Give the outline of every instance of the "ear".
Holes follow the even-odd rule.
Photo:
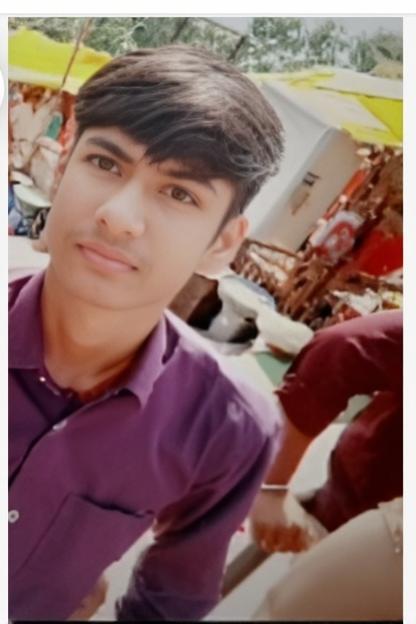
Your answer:
[[[229,220],[222,229],[214,241],[205,252],[196,270],[197,273],[208,274],[214,274],[219,272],[232,262],[245,237],[246,237],[249,225],[247,219],[241,215]]]

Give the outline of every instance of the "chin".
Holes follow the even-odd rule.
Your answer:
[[[139,314],[141,309],[154,307],[155,311],[162,310],[167,307],[167,303],[166,298],[160,297],[144,288],[143,284],[120,283],[116,281],[112,282],[88,276],[88,279],[82,279],[72,280],[68,284],[68,290],[75,299],[98,309],[110,310],[116,312],[131,311],[136,309]]]
[[[51,260],[52,268],[56,279],[62,288],[74,301],[75,306],[77,301],[97,308],[115,311],[125,311],[137,309],[150,308],[161,311],[167,307],[170,302],[176,295],[179,288],[172,292],[172,283],[159,283],[156,289],[154,282],[154,274],[149,272],[145,275],[111,274],[100,273],[87,267],[78,261],[76,256],[73,261],[69,262]]]
[[[74,300],[74,307],[77,302],[91,305],[98,308],[102,308],[112,310],[121,310],[129,307],[129,302],[132,290],[131,285],[125,284],[118,284],[113,281],[94,274],[88,271],[82,270],[75,266],[71,267],[54,267],[55,276],[63,290],[69,295],[69,298]]]

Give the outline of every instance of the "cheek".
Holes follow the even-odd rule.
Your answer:
[[[64,235],[67,228],[80,223],[89,218],[94,212],[94,207],[96,204],[96,199],[94,189],[89,188],[80,180],[68,175],[64,175],[53,199],[51,211],[47,221],[49,229],[53,234],[57,228],[60,234]]]
[[[91,179],[91,176],[86,175],[85,167],[81,167],[76,163],[68,166],[64,173],[56,193],[53,204],[57,212],[76,215],[86,213],[91,210],[108,196],[108,189],[99,181]]]
[[[210,240],[206,233],[206,229],[201,233],[198,228],[189,228],[189,222],[187,228],[184,222],[182,228],[178,222],[177,224],[167,231],[163,237],[159,235],[151,241],[153,268],[153,275],[158,274],[161,282],[165,284],[170,284],[179,289],[183,286],[198,266]]]

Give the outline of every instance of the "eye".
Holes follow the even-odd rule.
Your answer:
[[[118,166],[113,159],[105,156],[99,155],[92,155],[87,157],[87,161],[93,164],[94,166],[103,171],[109,172],[116,175],[120,175],[120,170]]]
[[[191,204],[196,205],[196,202],[192,196],[187,191],[180,187],[172,186],[167,189],[167,193],[171,198],[184,204]]]

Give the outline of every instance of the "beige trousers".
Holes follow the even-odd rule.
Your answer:
[[[361,514],[330,534],[310,550],[298,556],[288,574],[270,591],[254,616],[255,620],[289,621],[304,620],[402,620],[402,499],[396,499],[388,503],[383,503],[378,508]]]

